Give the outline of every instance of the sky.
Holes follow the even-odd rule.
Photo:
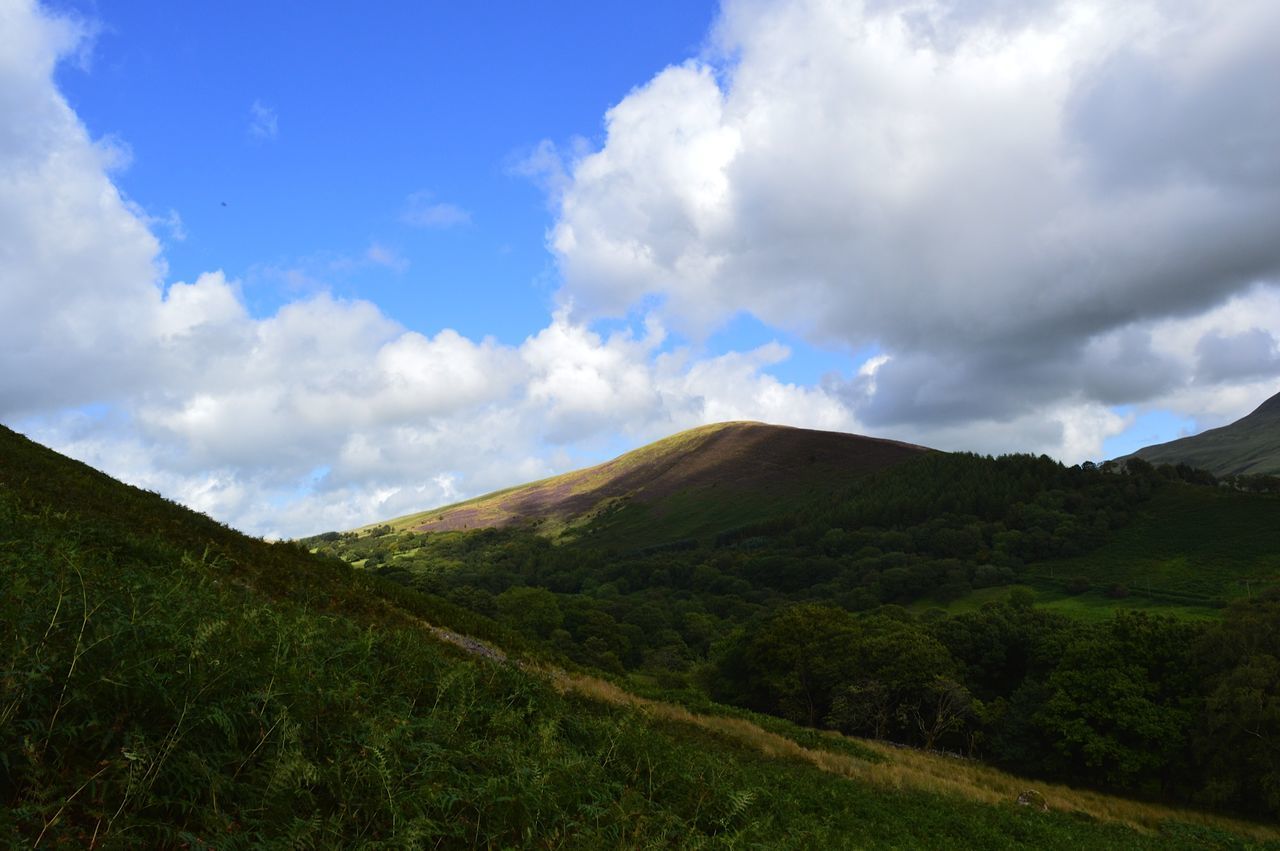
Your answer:
[[[1045,453],[1069,463],[1106,458],[1238,419],[1280,389],[1280,10],[1271,0],[1142,0],[1120,6],[1088,0],[763,0],[448,4],[140,3],[0,1],[0,421],[58,450],[255,534],[284,538],[353,527],[578,467],[698,424],[739,418],[884,436],[950,450]]]

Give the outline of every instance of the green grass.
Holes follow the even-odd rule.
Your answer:
[[[795,759],[766,756],[745,742],[647,711],[561,693],[535,673],[465,655],[428,637],[418,618],[515,642],[483,619],[290,546],[255,541],[143,491],[131,489],[0,429],[0,777],[0,845],[61,847],[350,848],[396,847],[667,848],[673,847],[952,848],[1157,848],[1249,847],[1242,839],[1213,829],[1172,824],[1147,834],[1062,814],[852,782]]]

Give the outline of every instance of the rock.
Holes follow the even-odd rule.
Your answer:
[[[1047,801],[1043,795],[1037,791],[1033,790],[1026,790],[1017,797],[1016,802],[1018,805],[1032,807],[1040,811],[1044,812],[1048,811]]]

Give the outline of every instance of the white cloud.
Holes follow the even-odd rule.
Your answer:
[[[667,68],[608,111],[604,146],[577,158],[562,189],[550,243],[566,280],[563,293],[584,316],[618,314],[657,296],[668,323],[708,329],[744,307],[766,322],[802,331],[821,344],[876,345],[894,357],[878,370],[875,394],[858,381],[859,415],[879,428],[1009,421],[1065,399],[1108,404],[1156,399],[1179,383],[1178,364],[1154,349],[1148,326],[1154,318],[1196,315],[1280,271],[1280,106],[1271,81],[1280,78],[1280,8],[1270,2],[1105,4],[1090,2],[993,3],[727,0],[717,30],[718,54]]]
[[[95,144],[52,82],[56,59],[76,49],[86,31],[65,19],[42,16],[28,3],[0,3],[0,112],[23,120],[0,122],[0,332],[0,410],[12,413],[109,395],[146,376],[151,370],[142,352],[147,345],[136,337],[138,314],[149,315],[159,309],[161,295],[158,285],[164,273],[157,240],[122,197],[106,173],[117,163],[112,147]]]
[[[279,131],[278,124],[278,116],[276,110],[265,105],[260,100],[255,100],[251,105],[249,112],[249,118],[248,131],[251,137],[259,140],[270,141],[276,139]]]
[[[1240,161],[1219,156],[1248,135],[1228,132],[1152,158],[1120,187],[1101,177],[1122,160],[1082,149],[1063,160],[1063,138],[1083,145],[1103,136],[1067,130],[1075,120],[1113,130],[1096,57],[1136,51],[1135,63],[1182,44],[1177,30],[1151,39],[1163,6],[1116,13],[1115,33],[1081,10],[1064,16],[1053,3],[998,18],[949,18],[934,4],[916,4],[917,16],[857,14],[835,3],[729,5],[720,31],[742,59],[730,69],[692,63],[669,69],[611,111],[606,147],[577,157],[565,183],[546,162],[547,186],[561,198],[554,242],[579,309],[566,305],[520,345],[408,329],[367,302],[336,299],[324,291],[325,268],[309,269],[303,296],[265,317],[251,316],[236,282],[217,271],[168,285],[154,218],[122,197],[110,178],[121,148],[92,140],[53,83],[54,63],[82,46],[85,30],[22,3],[0,3],[0,109],[25,118],[0,127],[0,417],[68,453],[254,532],[291,535],[349,527],[571,468],[618,442],[637,443],[705,422],[740,418],[886,434],[944,448],[1044,451],[1070,460],[1100,456],[1102,441],[1127,425],[1108,405],[1141,396],[1172,409],[1219,417],[1261,397],[1280,324],[1280,292],[1260,285],[1205,311],[1269,258],[1257,224],[1230,206],[1232,180],[1249,178],[1247,213],[1264,214],[1274,202],[1265,152]],[[881,340],[884,349],[853,376],[807,386],[781,381],[768,372],[790,354],[778,343],[716,355],[670,345],[665,325],[708,326],[742,303],[768,319],[826,337]],[[1202,81],[1255,55],[1245,50],[1268,21],[1244,27],[1233,7],[1205,25],[1183,68],[1154,67]],[[652,293],[667,300],[639,329],[602,334],[587,321],[594,311],[625,311]],[[419,193],[406,207],[424,227],[464,224],[467,212]],[[398,254],[374,242],[359,260],[330,258],[330,268],[367,262],[402,269]],[[1165,126],[1180,119],[1178,98],[1165,98]],[[1188,196],[1208,206],[1196,214],[1181,205]],[[1173,236],[1206,250],[1191,258]],[[1049,269],[1080,283],[1069,293]]]
[[[761,417],[800,424],[842,424],[840,402],[822,391],[780,383],[762,370],[786,354],[777,347],[708,359],[663,350],[665,332],[653,321],[642,332],[601,335],[561,312],[519,346],[470,339],[448,329],[426,335],[407,329],[367,302],[338,300],[316,288],[265,318],[249,314],[237,283],[218,271],[167,285],[153,218],[121,196],[109,178],[110,158],[87,134],[51,81],[55,55],[75,48],[75,39],[28,5],[6,21],[0,37],[44,47],[42,73],[0,63],[0,98],[31,120],[6,127],[0,155],[0,222],[0,345],[6,369],[0,372],[0,417],[63,451],[252,531],[288,535],[354,525],[559,471],[587,459],[576,446],[606,443],[621,432],[636,441],[722,417]],[[375,243],[360,262],[395,263],[392,252]],[[92,402],[108,413],[93,417],[81,409]]]
[[[434,200],[432,193],[423,191],[414,193],[406,200],[401,219],[407,224],[421,228],[444,229],[471,223],[471,213],[456,204]]]

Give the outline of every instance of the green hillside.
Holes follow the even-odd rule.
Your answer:
[[[841,492],[774,502],[769,516],[707,536],[670,540],[671,521],[657,517],[647,547],[642,514],[624,541],[592,532],[618,520],[598,517],[571,540],[554,544],[526,527],[423,533],[381,525],[358,534],[328,533],[305,542],[317,551],[490,617],[561,660],[621,677],[632,687],[693,702],[716,700],[821,729],[974,755],[1045,778],[1235,808],[1271,818],[1279,813],[1280,760],[1256,756],[1258,739],[1280,746],[1280,718],[1268,708],[1280,699],[1280,571],[1276,495],[1234,491],[1189,468],[1064,466],[1044,456],[989,457],[931,452],[849,481]],[[717,511],[713,498],[701,517]]]
[[[1211,472],[1217,476],[1256,475],[1280,475],[1280,393],[1266,401],[1247,416],[1231,424],[1170,442],[1146,447],[1132,454],[1154,464],[1184,464]]]
[[[927,452],[923,447],[860,436],[747,422],[727,422],[688,430],[634,450],[603,464],[493,493],[457,504],[405,516],[386,522],[395,531],[432,532],[527,526],[554,537],[573,537],[587,528],[601,539],[649,544],[710,533],[768,516],[784,501],[833,493],[848,486],[851,480]]]
[[[937,760],[814,737],[782,722],[757,723],[639,701],[571,674],[550,677],[469,639],[442,643],[426,620],[518,648],[522,641],[486,619],[294,546],[253,540],[149,493],[128,487],[0,428],[0,806],[0,842],[13,847],[396,848],[884,847],[1049,848],[1244,847],[1278,835],[1268,828],[1043,785],[1051,812],[1013,805],[1011,791],[1027,783],[993,772],[957,772]]]

